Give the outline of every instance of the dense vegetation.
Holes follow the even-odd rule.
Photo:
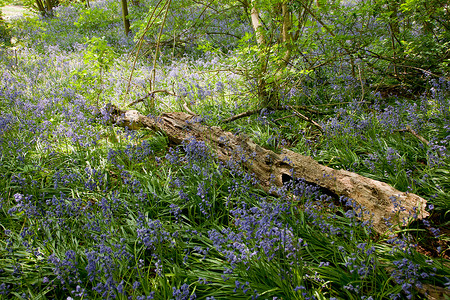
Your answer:
[[[450,286],[449,240],[450,178],[450,88],[449,73],[450,51],[449,8],[445,1],[430,0],[382,1],[167,1],[141,0],[129,5],[131,34],[124,35],[120,1],[104,0],[84,3],[60,1],[50,16],[32,15],[0,22],[0,299],[395,299],[448,298]],[[170,144],[164,134],[143,130],[132,131],[109,124],[104,104],[111,103],[123,108],[134,101],[133,108],[150,115],[186,109],[200,115],[204,124],[218,126],[238,134],[246,134],[262,146],[277,151],[286,147],[334,168],[350,170],[428,199],[429,219],[412,220],[381,235],[373,231],[370,223],[359,220],[365,209],[299,179],[290,182],[278,191],[279,196],[266,194],[238,162],[218,163],[207,144],[189,139],[179,146]],[[257,112],[231,122],[223,120],[251,109]],[[262,26],[254,26],[255,7]]]

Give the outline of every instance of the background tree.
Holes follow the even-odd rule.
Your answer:
[[[60,0],[24,0],[23,2],[23,6],[33,11],[38,12],[41,16],[46,17],[53,17],[53,8],[59,5],[60,4]]]
[[[397,0],[381,1],[307,1],[303,0],[277,1],[251,0],[243,2],[250,14],[255,36],[259,61],[255,71],[258,76],[258,98],[266,105],[271,106],[271,101],[278,103],[277,98],[280,94],[280,83],[311,72],[320,73],[322,69],[337,63],[343,63],[349,67],[353,77],[361,77],[361,72],[367,72],[368,80],[379,81],[384,76],[385,80],[374,85],[375,89],[385,86],[397,86],[404,90],[416,90],[425,85],[425,73],[441,76],[448,74],[450,35],[449,11],[446,1],[436,0],[430,2],[418,0],[401,1]]]
[[[256,36],[258,57],[259,61],[256,67],[258,97],[264,106],[279,106],[279,84],[292,58],[303,50],[297,43],[304,26],[308,19],[308,13],[312,8],[314,1],[310,0],[302,1],[300,3],[293,1],[275,1],[253,0],[250,2],[243,2],[246,11],[250,11],[250,18]]]
[[[122,8],[122,15],[124,27],[125,35],[128,35],[130,31],[130,26],[128,10],[128,5],[127,0],[121,0]]]

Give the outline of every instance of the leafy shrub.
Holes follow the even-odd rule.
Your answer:
[[[100,6],[94,6],[91,8],[80,9],[81,11],[79,16],[76,22],[73,24],[82,32],[88,31],[99,28],[106,27],[110,24],[115,22],[120,21],[118,11],[118,6],[114,5],[114,2],[109,2],[108,6],[104,7]]]
[[[88,95],[87,98],[92,100],[96,99],[97,107],[100,95],[104,91],[103,83],[105,75],[114,62],[117,57],[117,54],[104,38],[98,38],[94,37],[86,41],[86,48],[83,54],[83,61],[85,65],[83,68],[74,70],[72,73],[74,80],[71,84],[78,90],[82,90]]]

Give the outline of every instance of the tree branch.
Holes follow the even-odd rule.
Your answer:
[[[154,94],[159,93],[165,93],[176,97],[178,95],[174,93],[167,90],[155,90],[150,92],[145,96],[126,105],[126,108],[130,107],[136,104],[144,101],[145,100],[150,97],[154,97]]]
[[[261,112],[262,108],[258,109],[255,109],[244,112],[233,116],[221,121],[221,123],[225,124],[254,114],[257,113]],[[290,109],[295,110],[295,108],[303,110],[320,115],[324,115],[325,113],[315,110],[312,109],[305,106],[288,106]],[[277,110],[287,110],[287,107],[277,106],[279,107],[274,107],[270,109]],[[307,117],[302,115],[307,121],[313,121]]]
[[[255,110],[250,110],[233,116],[226,119],[221,122],[225,124],[239,119],[242,118],[252,115],[261,111],[263,109],[253,109]]]
[[[414,136],[418,139],[423,143],[427,145],[427,146],[429,145],[429,141],[424,138],[411,128],[412,127],[408,125],[407,124],[406,129],[399,130],[397,131],[404,132],[408,132]]]
[[[324,131],[321,125],[316,122],[308,117],[304,115],[299,112],[293,107],[289,105],[288,104],[289,109],[290,107],[294,113],[294,114],[303,119],[313,124],[314,125],[323,133]]]

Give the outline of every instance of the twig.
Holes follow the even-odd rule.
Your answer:
[[[365,90],[364,92],[364,87],[361,74],[361,70],[359,65],[357,65],[358,69],[358,75],[361,86],[361,97],[360,102],[363,102],[364,96]]]
[[[239,39],[241,38],[237,36],[230,33],[222,32],[206,32],[206,34],[211,35],[228,35],[237,39]]]
[[[184,102],[182,106],[188,113],[195,116],[196,115],[197,115],[196,113],[189,109],[189,107],[188,107],[186,102]]]
[[[245,70],[243,69],[235,68],[237,69],[219,69],[211,70],[199,71],[195,73],[198,74],[209,73],[216,72],[214,73],[223,72],[228,72],[236,74],[241,74],[239,73],[234,73],[237,71],[243,72]]]
[[[417,70],[434,77],[439,78],[443,76],[441,75],[435,74],[431,72],[421,68],[412,66],[404,65],[397,65],[398,67],[409,68]]]
[[[335,106],[345,104],[355,103],[352,101],[348,101],[347,102],[331,103],[321,104],[313,105],[317,107],[322,106]],[[372,102],[368,101],[360,101],[362,102],[357,102],[357,104],[361,104],[364,103],[369,104]]]
[[[193,0],[194,3],[202,5],[214,11],[215,13],[219,14],[219,11],[214,8],[210,6],[213,3],[207,4],[203,3],[199,1]]]
[[[327,113],[312,109],[304,105],[294,105],[291,107],[295,107],[293,108],[304,110],[309,112],[312,113],[319,115],[326,115]]]
[[[177,97],[178,95],[173,92],[166,90],[156,90],[151,92],[152,94],[157,93],[164,93]]]
[[[126,107],[127,108],[132,106],[138,103],[142,102],[146,99],[151,96],[154,96],[152,95],[154,94],[150,93],[145,96],[128,104]]]
[[[272,121],[275,123],[284,119],[285,119],[296,116],[295,114],[290,114],[292,115],[288,115],[283,117],[278,118]]]
[[[148,31],[151,26],[154,22],[159,16],[162,13],[163,9],[157,14],[153,19],[153,17],[155,14],[157,9],[163,0],[159,0],[152,12],[152,13],[142,35],[139,40],[137,44],[136,44],[131,52],[133,52],[135,48],[137,50],[136,55],[133,61],[132,69],[129,77],[126,91],[126,95],[127,95],[129,91],[132,78],[135,68],[136,64],[144,39],[145,35]],[[163,8],[167,5],[165,3]]]
[[[370,53],[372,57],[376,57],[376,58],[392,62],[393,63],[398,67],[409,68],[417,70],[429,75],[432,76],[433,76],[438,78],[443,77],[439,75],[418,67],[405,65],[397,64],[395,64],[395,61],[391,58],[383,56],[377,53],[366,49],[367,52]]]
[[[176,94],[167,90],[155,90],[150,92],[145,96],[141,98],[130,103],[126,106],[127,108],[132,106],[138,103],[142,102],[146,99],[155,95],[153,94],[160,93],[164,93],[169,94],[173,96],[177,96]]]
[[[153,59],[153,68],[151,72],[152,83],[155,84],[156,74],[156,64],[159,53],[162,34],[164,28],[171,3],[172,0],[168,0],[166,5],[167,5],[165,13],[163,19],[162,24],[161,24],[158,36],[157,41],[155,52]]]
[[[295,108],[289,105],[288,104],[289,109],[290,107],[294,113],[294,114],[303,119],[311,123],[317,127],[321,132],[325,132],[324,131],[322,127],[322,126],[313,120],[297,111]]]
[[[411,128],[412,127],[408,125],[407,124],[406,129],[398,130],[400,132],[405,132],[405,131],[410,133],[418,139],[423,143],[427,145],[427,146],[429,145],[429,141],[428,141]]]
[[[259,112],[263,109],[256,109],[254,110],[250,110],[233,116],[226,119],[221,122],[223,123],[228,123],[244,117],[246,117]]]
[[[253,109],[255,110],[250,110],[233,116],[226,119],[221,122],[224,123],[228,123],[234,121],[238,119],[252,115],[256,113],[258,113],[263,109]],[[325,113],[315,110],[309,108],[305,106],[300,105],[300,106],[287,106],[294,110],[295,110],[295,108],[308,111],[308,112],[313,113],[320,115],[324,115]],[[272,107],[269,109],[276,110],[286,110],[286,107],[279,106],[277,107]],[[309,120],[311,120],[309,118],[305,117]]]

